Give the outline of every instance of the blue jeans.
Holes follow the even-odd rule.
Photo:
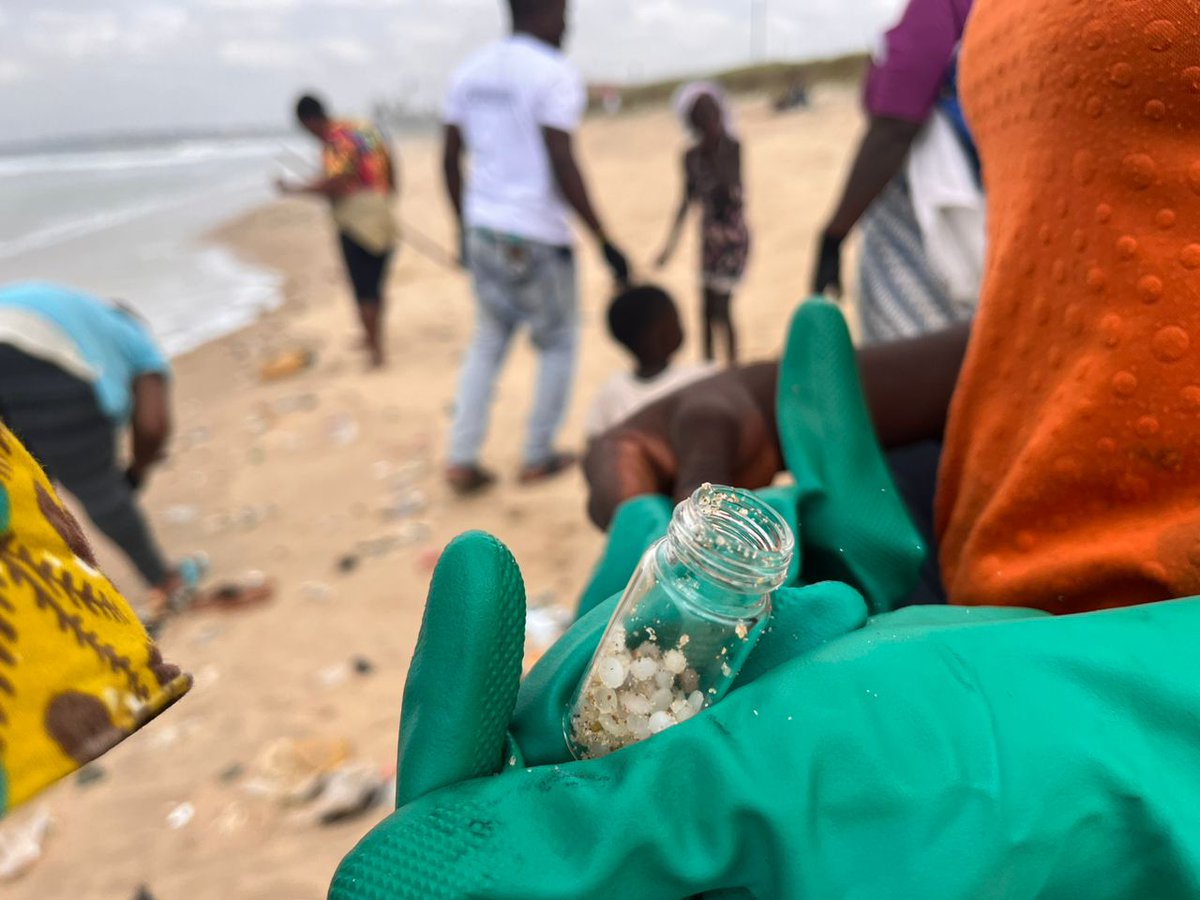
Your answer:
[[[495,383],[514,335],[521,326],[527,326],[541,360],[523,454],[526,466],[539,466],[552,458],[554,440],[564,417],[574,378],[579,327],[574,256],[569,247],[558,247],[473,229],[468,235],[467,256],[477,301],[476,330],[462,367],[450,445],[450,464],[460,466],[476,465],[488,426]]]

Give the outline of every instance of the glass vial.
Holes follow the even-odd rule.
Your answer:
[[[569,748],[578,760],[601,757],[685,721],[720,700],[726,694],[769,620],[772,593],[784,583],[793,555],[794,539],[786,520],[754,494],[733,488],[705,485],[676,508],[666,535],[648,550],[627,587],[574,698],[564,723]]]

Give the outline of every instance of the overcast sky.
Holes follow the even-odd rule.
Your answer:
[[[0,108],[5,126],[0,142],[78,133],[286,123],[291,100],[301,88],[318,88],[343,112],[364,112],[373,99],[413,97],[428,105],[438,97],[452,68],[466,53],[502,32],[504,0],[0,0]],[[712,70],[747,62],[751,55],[751,5],[766,5],[769,58],[809,58],[866,48],[897,15],[902,0],[573,0],[569,53],[590,80],[626,81]]]

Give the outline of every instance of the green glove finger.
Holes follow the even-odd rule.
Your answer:
[[[503,762],[507,727],[514,707],[522,669],[525,616],[525,593],[520,571],[509,551],[496,539],[476,531],[459,537],[446,548],[434,573],[420,633],[404,691],[399,747],[397,802],[399,807],[442,787],[498,772]]]
[[[624,589],[648,547],[665,534],[673,509],[670,499],[660,495],[644,495],[627,501],[619,507],[611,525],[605,550],[589,583],[582,594],[576,614],[576,620],[581,619],[596,606]]]
[[[564,737],[563,718],[620,597],[613,597],[590,612],[542,657],[521,686],[510,731],[527,765],[549,765],[572,759]],[[736,689],[751,683],[771,670],[865,624],[867,617],[866,603],[856,591],[844,585],[829,583],[805,588],[784,588],[776,593],[770,623],[735,683]]]
[[[842,581],[860,589],[873,612],[886,611],[911,591],[916,582],[926,550],[896,490],[878,443],[866,408],[850,336],[840,310],[818,298],[800,306],[793,318],[778,381],[777,418],[783,457],[802,498],[798,515],[803,527],[798,536],[804,549],[804,577],[810,581]]]

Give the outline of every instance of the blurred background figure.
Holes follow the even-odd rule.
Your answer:
[[[165,560],[134,495],[163,457],[172,426],[169,392],[170,367],[142,319],[130,308],[51,284],[27,283],[0,288],[0,419],[13,431],[50,475],[78,500],[93,523],[128,557],[152,592],[152,616],[185,603],[194,594],[205,565],[202,558],[189,558],[173,566]],[[123,468],[117,450],[118,433],[127,425],[129,429],[128,467]]]
[[[674,98],[674,108],[682,124],[698,141],[685,154],[683,160],[684,194],[665,247],[656,261],[659,268],[665,267],[674,253],[688,212],[693,204],[701,205],[701,272],[704,348],[705,360],[715,359],[715,343],[718,333],[723,337],[727,361],[732,365],[738,360],[736,331],[731,314],[732,295],[743,277],[750,251],[750,234],[745,215],[741,146],[731,128],[731,117],[724,93],[718,85],[708,82],[696,82],[683,86]]]
[[[398,170],[382,135],[369,123],[332,120],[320,99],[306,94],[296,104],[296,115],[300,125],[322,143],[322,176],[301,185],[280,179],[278,186],[283,194],[311,194],[327,198],[330,202],[346,268],[352,287],[364,333],[365,345],[373,368],[380,368],[386,363],[383,342],[383,282],[397,236],[392,201],[398,191]]]
[[[588,102],[584,82],[560,50],[566,31],[566,0],[510,0],[513,34],[472,56],[455,75],[445,106],[444,166],[447,191],[459,223],[465,263],[472,274],[477,303],[475,335],[463,362],[451,436],[447,482],[462,495],[489,488],[496,477],[480,466],[479,455],[487,430],[495,383],[516,329],[527,325],[540,355],[540,367],[519,480],[529,484],[558,475],[575,463],[575,456],[555,449],[554,444],[571,396],[576,366],[579,328],[576,269],[568,211],[572,209],[594,237],[617,283],[628,282],[629,268],[623,254],[612,244],[595,210],[572,147],[572,135],[581,123]],[[463,156],[471,155],[471,175],[464,180]]]
[[[867,75],[864,100],[869,119],[839,204],[821,233],[813,285],[814,292],[842,296],[841,250],[854,226],[862,224],[859,308],[864,339],[869,342],[920,335],[970,318],[974,311],[982,269],[984,223],[976,154],[957,100],[955,61],[972,0],[910,0],[900,22],[884,36]],[[952,213],[948,226],[937,229],[942,209],[960,210],[965,206],[968,214]],[[924,156],[914,160],[914,144]]]
[[[589,439],[597,437],[660,398],[717,372],[718,368],[711,364],[671,365],[684,342],[684,334],[677,307],[670,295],[659,287],[648,285],[630,289],[617,296],[610,305],[607,317],[610,335],[629,352],[635,363],[633,371],[622,371],[614,374],[598,391],[587,417],[584,429]]]

